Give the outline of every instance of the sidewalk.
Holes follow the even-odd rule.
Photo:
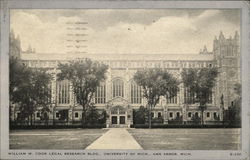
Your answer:
[[[128,132],[125,128],[112,128],[104,134],[86,148],[87,149],[142,149],[142,148],[137,142]]]

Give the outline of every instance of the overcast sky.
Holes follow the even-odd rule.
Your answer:
[[[85,38],[87,42],[81,42],[88,47],[79,49],[90,53],[135,53],[150,54],[154,53],[173,54],[196,54],[205,45],[207,45],[208,50],[212,52],[212,44],[215,36],[222,30],[226,37],[233,36],[236,30],[240,32],[240,10],[205,10],[181,9],[177,10],[173,9],[157,9],[153,10],[137,9],[122,9],[102,10],[98,9],[84,10],[36,10],[26,9],[28,10],[11,10],[11,29],[13,29],[16,35],[20,35],[22,49],[26,50],[30,44],[35,49],[37,53],[65,53],[72,49],[67,48],[71,42],[66,41],[69,39],[67,34],[72,33],[80,33],[80,32],[67,30],[68,27],[73,27],[66,22],[89,22],[85,25],[88,30],[82,30],[81,33],[87,34]]]

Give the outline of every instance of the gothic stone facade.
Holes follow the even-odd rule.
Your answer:
[[[51,85],[52,101],[50,119],[58,120],[62,116],[67,116],[67,122],[81,121],[81,107],[75,101],[71,86],[67,81],[57,81],[56,76],[58,72],[57,68],[58,62],[62,63],[75,59],[89,58],[108,65],[107,80],[98,88],[93,101],[99,110],[106,110],[108,115],[106,122],[107,127],[117,126],[130,126],[133,122],[133,109],[137,109],[141,106],[146,106],[146,100],[142,97],[141,88],[137,86],[133,80],[134,73],[140,68],[152,68],[157,67],[166,68],[171,73],[179,79],[181,79],[181,71],[185,68],[198,68],[216,66],[219,68],[219,75],[217,79],[216,86],[213,90],[210,103],[204,113],[204,123],[215,122],[218,117],[222,120],[223,116],[223,108],[227,108],[233,100],[235,95],[233,91],[235,83],[240,83],[241,79],[240,70],[239,34],[236,32],[234,37],[225,38],[222,32],[219,37],[214,39],[214,46],[212,52],[208,52],[206,47],[197,54],[109,54],[87,54],[83,55],[49,54],[44,54],[32,53],[34,54],[22,53],[21,58],[26,65],[30,67],[43,68],[47,68],[54,77]],[[198,104],[187,105],[185,101],[193,96],[180,84],[177,96],[170,99],[161,98],[160,101],[153,110],[152,118],[162,117],[165,124],[179,116],[183,116],[183,123],[190,121],[193,114],[200,115],[201,113],[198,109]],[[41,119],[38,111],[35,115],[35,120]],[[16,108],[14,116],[12,120],[16,119],[18,112]],[[224,98],[224,104],[220,103],[222,94]]]

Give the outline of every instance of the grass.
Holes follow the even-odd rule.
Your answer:
[[[240,146],[241,129],[128,129],[129,132],[142,147],[143,149],[150,150],[236,150],[241,148]]]
[[[10,141],[10,149],[55,149],[59,150],[68,149],[80,150],[84,149],[90,144],[105,133],[108,129],[50,129],[48,130],[10,130],[9,143]]]

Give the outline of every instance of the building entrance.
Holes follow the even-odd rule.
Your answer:
[[[112,116],[111,119],[112,124],[126,124],[126,121],[125,116]],[[119,122],[118,120],[119,118]]]
[[[121,125],[126,124],[126,109],[124,107],[120,106],[115,106],[111,108],[111,124],[114,125]]]
[[[120,116],[120,124],[125,124],[125,116]]]
[[[117,124],[117,116],[112,116],[112,124]]]

